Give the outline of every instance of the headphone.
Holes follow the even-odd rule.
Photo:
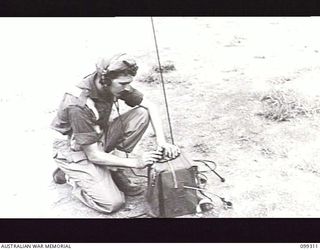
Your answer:
[[[103,82],[103,85],[110,86],[112,83],[112,73],[117,73],[115,72],[109,71],[108,69],[111,63],[117,60],[122,56],[126,54],[124,53],[121,53],[114,55],[111,59],[107,60],[103,58],[96,64],[97,73],[98,71],[101,75],[101,78]]]
[[[116,78],[119,73],[119,72],[112,70],[107,69],[112,65],[112,63],[117,61],[121,56],[126,55],[126,53],[119,53],[114,56],[109,60],[107,60],[103,59],[96,64],[97,72],[101,73],[102,82],[103,80],[103,85],[110,86],[112,83],[112,79]],[[122,63],[123,63],[129,68],[123,71],[123,73],[128,74],[134,76],[136,75],[138,68],[134,60],[133,63],[130,63],[130,60],[123,60]]]
[[[112,83],[112,79],[108,76],[106,75],[110,72],[107,71],[105,74],[104,70],[105,71],[104,69],[101,73],[101,79],[103,83],[101,84],[108,86],[110,86]]]

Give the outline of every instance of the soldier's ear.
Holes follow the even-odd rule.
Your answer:
[[[100,84],[109,86],[113,83],[112,82],[111,78],[106,75],[108,74],[104,74],[98,73],[100,77],[100,81],[99,79]]]
[[[112,82],[112,81],[109,77],[105,77],[105,81],[104,79],[106,85],[109,86],[111,86]]]

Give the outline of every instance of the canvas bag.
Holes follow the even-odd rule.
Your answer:
[[[148,186],[146,196],[147,214],[152,217],[167,217],[167,218],[196,213],[196,209],[199,203],[199,198],[196,190],[188,189],[183,186],[197,187],[198,183],[197,174],[198,170],[197,166],[191,163],[182,152],[178,157],[169,161],[155,163],[148,171]]]

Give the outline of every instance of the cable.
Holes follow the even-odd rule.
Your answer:
[[[122,131],[124,134],[125,129],[124,131],[124,126],[120,113],[120,109],[117,97],[116,100],[113,101],[117,111],[118,117],[119,118]],[[122,140],[122,145],[121,145],[124,150],[124,144]],[[126,158],[128,158],[128,154],[129,153],[125,152],[126,154]]]
[[[206,166],[215,174],[220,178],[221,182],[225,182],[225,178],[221,177],[215,170],[214,168],[213,170],[212,166],[211,168],[207,162],[213,163],[215,166],[215,167],[217,166],[215,162],[214,161],[204,160],[192,160],[196,162],[200,162],[202,163]]]
[[[131,167],[130,169],[131,171],[135,176],[140,177],[148,178],[148,176],[147,175],[143,175],[137,174],[135,172]]]
[[[174,144],[174,140],[173,135],[171,123],[169,112],[168,102],[167,99],[166,94],[163,77],[162,73],[162,69],[160,61],[159,51],[158,50],[158,46],[157,42],[155,29],[153,19],[151,16],[151,20],[153,32],[155,44],[157,56],[159,68],[160,75],[162,86],[164,97],[166,109],[168,122],[170,131],[171,138],[172,144]]]
[[[229,208],[231,208],[233,206],[232,202],[224,200],[226,199],[216,194],[206,190],[206,189],[199,188],[195,187],[187,186],[184,185],[183,187],[188,189],[192,189],[194,190],[206,192],[212,195],[213,195],[218,198]]]
[[[217,165],[214,161],[210,160],[203,160],[201,161],[208,162],[214,164],[214,165],[216,169]]]
[[[204,190],[198,190],[203,196],[207,198],[212,202],[213,202],[212,198],[207,195],[202,191]]]
[[[124,125],[121,117],[119,103],[117,98],[114,102],[115,106],[117,111],[118,117],[119,118],[122,131],[124,134]],[[140,175],[135,173],[135,172],[131,167],[130,169],[131,171],[135,176],[140,177],[148,178],[148,176],[144,175]],[[124,144],[122,141],[121,145],[124,150]],[[127,152],[125,152],[126,154],[126,158],[128,158],[128,156],[129,156]]]

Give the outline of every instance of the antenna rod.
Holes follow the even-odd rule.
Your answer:
[[[173,135],[171,123],[169,112],[169,109],[166,94],[163,77],[162,73],[162,69],[160,61],[159,51],[158,50],[158,46],[157,42],[155,29],[153,19],[151,16],[151,20],[153,32],[155,44],[157,55],[158,62],[160,73],[160,75],[162,86],[165,102],[166,109],[168,121],[170,132],[172,144],[174,144],[174,140]]]

